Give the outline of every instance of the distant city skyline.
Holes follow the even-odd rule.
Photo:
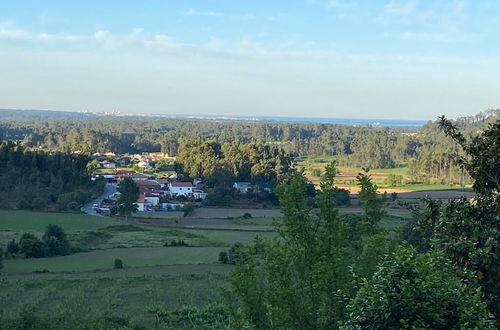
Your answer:
[[[327,118],[433,119],[442,114],[452,117],[471,115],[489,108],[500,108],[500,34],[500,1],[489,1],[343,0],[259,1],[97,1],[76,2],[20,0],[0,2],[0,108],[67,110],[72,111],[109,111],[113,109],[127,113],[152,113],[190,115],[311,117]]]

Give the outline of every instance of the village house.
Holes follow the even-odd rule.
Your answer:
[[[119,182],[124,179],[127,178],[131,178],[135,181],[138,182],[136,181],[148,180],[149,177],[146,175],[138,173],[136,173],[132,171],[120,171],[116,173],[114,177],[115,179],[115,181]]]
[[[240,193],[247,193],[251,191],[252,191],[252,186],[250,182],[234,182],[233,187],[236,190]]]
[[[161,187],[159,183],[153,180],[143,180],[139,181],[135,181],[139,189],[140,193],[146,193],[151,195],[160,196],[164,195],[165,191],[161,189]]]
[[[181,195],[187,197],[191,197],[193,192],[193,188],[194,188],[191,182],[170,182],[168,186],[170,194],[171,197],[174,198]]]
[[[145,193],[141,194],[140,194],[136,203],[138,207],[138,211],[142,212],[146,211],[150,211],[159,204],[159,197],[157,196],[152,196]]]
[[[137,166],[142,167],[140,168],[148,169],[152,168],[152,165],[148,162],[150,161],[141,161],[137,163]]]
[[[100,163],[103,168],[108,169],[114,169],[116,168],[116,164],[113,162],[106,160],[105,160]]]
[[[156,181],[160,186],[160,188],[167,188],[169,183],[170,183],[171,180],[167,179],[157,179]]]
[[[201,200],[205,200],[207,193],[199,189],[193,189],[193,195],[192,195],[194,199]]]

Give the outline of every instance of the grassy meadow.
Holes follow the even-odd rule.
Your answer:
[[[64,229],[73,248],[80,252],[62,256],[34,259],[27,259],[20,257],[8,258],[3,261],[4,267],[0,272],[0,319],[17,318],[29,312],[30,317],[49,315],[71,315],[75,310],[80,317],[107,317],[111,315],[119,320],[121,315],[133,315],[132,322],[147,329],[156,328],[155,317],[149,310],[161,305],[166,308],[178,308],[187,304],[200,306],[219,298],[220,288],[227,283],[227,276],[233,266],[218,263],[218,256],[221,251],[226,251],[237,241],[248,245],[256,235],[269,237],[276,234],[272,232],[256,232],[251,230],[252,226],[227,220],[229,224],[222,230],[191,229],[138,225],[140,218],[128,222],[114,218],[75,214],[51,213],[19,211],[0,211],[0,247],[4,248],[12,238],[18,240],[26,231],[41,237],[48,224],[57,224]],[[167,243],[181,240],[189,246],[163,246]],[[114,269],[114,259],[122,259],[124,269]],[[269,229],[267,220],[262,223],[256,218],[260,225]],[[241,230],[247,226],[250,230]]]
[[[0,272],[0,320],[18,319],[24,315],[34,318],[49,314],[74,323],[66,318],[74,314],[83,322],[87,318],[111,318],[120,324],[122,315],[133,315],[130,326],[137,325],[139,329],[153,329],[159,327],[152,311],[159,306],[169,309],[179,308],[186,305],[201,305],[220,299],[220,289],[227,284],[227,278],[232,266],[220,264],[218,260],[219,252],[228,250],[235,242],[251,243],[255,236],[270,237],[276,236],[271,227],[272,219],[280,220],[271,213],[267,216],[243,217],[221,216],[237,214],[242,210],[228,209],[208,210],[199,209],[203,216],[213,215],[217,218],[183,218],[178,221],[179,227],[170,226],[177,222],[166,219],[159,219],[145,223],[143,218],[130,219],[127,223],[124,219],[75,214],[16,211],[0,211],[0,247],[4,248],[11,239],[18,240],[25,231],[41,236],[48,224],[56,224],[62,227],[76,253],[65,256],[31,259],[17,257],[4,259],[4,267]],[[408,214],[399,214],[400,210],[387,209],[396,213],[385,217],[381,224],[384,229],[396,233],[408,219]],[[189,246],[165,246],[165,243],[181,240]],[[360,212],[359,206],[341,209],[341,213]],[[114,259],[122,259],[124,269],[114,269]],[[204,229],[204,223],[218,223],[222,228]],[[194,228],[184,228],[185,223]]]

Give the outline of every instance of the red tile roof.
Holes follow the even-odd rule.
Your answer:
[[[171,185],[169,186],[176,187],[193,187],[192,183],[190,182],[173,182],[169,184]]]

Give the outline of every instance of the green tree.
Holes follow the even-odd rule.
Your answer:
[[[122,269],[123,267],[123,261],[120,259],[115,259],[114,262],[114,269]]]
[[[21,254],[22,252],[26,258],[41,258],[45,256],[45,245],[34,235],[30,233],[24,233],[21,237],[19,242]]]
[[[228,253],[225,251],[221,251],[219,254],[219,256],[218,261],[223,264],[228,264],[229,262]]]
[[[348,305],[347,320],[344,324],[343,329],[492,329],[496,328],[488,319],[489,315],[486,305],[482,298],[481,290],[455,276],[456,271],[450,262],[441,251],[436,251],[419,254],[408,244],[401,246],[380,265],[378,270],[371,279],[364,282],[356,296]],[[467,277],[468,273],[461,276]]]
[[[86,167],[87,173],[92,174],[96,172],[100,167],[100,166],[99,162],[95,159],[87,163]]]
[[[460,166],[466,171],[473,180],[473,187],[476,193],[475,199],[469,200],[464,198],[447,203],[443,208],[427,202],[427,208],[436,210],[431,216],[421,220],[417,225],[417,229],[427,233],[431,233],[435,249],[442,249],[458,268],[464,268],[476,274],[477,278],[485,293],[489,308],[494,313],[498,326],[500,322],[500,263],[498,259],[500,239],[500,157],[500,119],[489,125],[488,129],[471,139],[467,139],[451,122],[442,117],[441,126],[447,135],[454,139],[462,147],[465,154],[459,161]]]
[[[136,202],[139,196],[139,189],[136,183],[130,178],[126,178],[121,181],[119,185],[118,190],[120,194],[117,201],[118,209],[118,213],[122,216],[128,217],[129,216],[137,211],[137,206]]]
[[[46,246],[47,256],[66,255],[70,252],[70,245],[68,241],[65,232],[60,226],[49,224],[42,238],[42,240]]]
[[[345,304],[354,293],[356,278],[351,266],[355,257],[355,250],[352,243],[348,238],[348,225],[339,215],[335,202],[336,189],[334,182],[336,171],[334,164],[326,166],[324,179],[320,184],[321,188],[316,197],[318,212],[307,206],[307,179],[298,173],[277,188],[283,217],[283,221],[275,225],[278,237],[273,239],[256,241],[256,246],[239,248],[239,257],[231,277],[231,288],[228,296],[234,328],[281,329],[328,329],[344,318]]]
[[[18,243],[13,239],[7,244],[7,249],[6,253],[9,255],[15,255],[18,253],[19,253],[20,248]]]
[[[377,231],[379,222],[386,214],[384,207],[388,200],[386,194],[379,197],[377,194],[378,187],[373,182],[369,174],[369,169],[364,169],[364,173],[358,173],[357,178],[358,184],[361,188],[359,194],[359,198],[365,214],[365,229],[370,233],[374,233]]]
[[[2,248],[0,248],[0,269],[4,268],[3,267],[3,258],[4,252]]]

